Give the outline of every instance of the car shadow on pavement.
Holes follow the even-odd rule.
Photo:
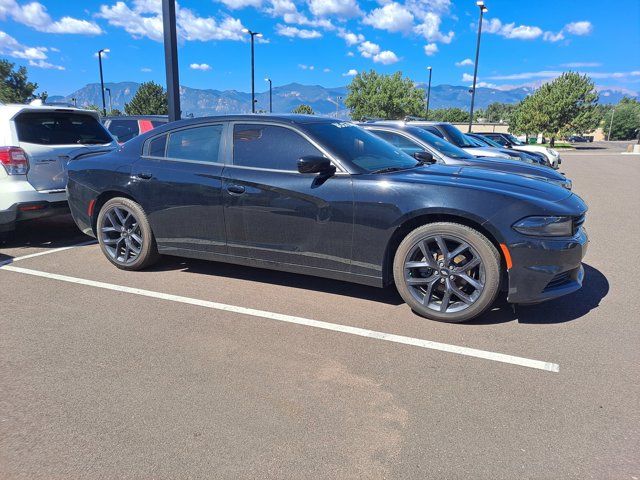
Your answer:
[[[78,228],[70,215],[61,215],[53,217],[27,221],[19,223],[15,231],[5,234],[0,241],[0,250],[4,249],[19,248],[55,248],[73,245],[79,242],[91,240],[91,238],[83,234]]]
[[[400,305],[405,303],[394,287],[381,289],[374,287],[318,277],[304,275],[254,267],[249,267],[210,261],[204,261],[165,256],[162,261],[148,270],[151,271],[180,270],[187,272],[229,278],[302,289],[380,302],[391,305]]]
[[[515,308],[507,302],[505,296],[498,299],[494,308],[476,319],[467,323],[471,325],[495,324],[515,321],[528,324],[552,324],[563,323],[579,319],[600,305],[601,300],[609,293],[609,283],[606,277],[597,269],[584,263],[585,275],[582,288],[572,294],[553,300],[533,305],[516,305]]]

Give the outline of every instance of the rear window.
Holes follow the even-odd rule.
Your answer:
[[[209,125],[183,129],[169,133],[169,136],[166,149],[166,157],[176,159],[216,163],[219,158],[219,151],[223,128],[223,125]],[[150,150],[157,147],[150,144]]]
[[[66,112],[26,112],[19,115],[15,120],[19,141],[29,143],[47,145],[93,144],[104,144],[111,143],[113,139],[97,119],[90,115]]]
[[[110,133],[116,137],[119,142],[123,143],[135,137],[139,134],[139,129],[137,120],[134,119],[130,120],[112,120],[109,122],[108,129]]]

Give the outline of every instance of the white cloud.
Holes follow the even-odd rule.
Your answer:
[[[356,76],[358,73],[359,72],[355,69],[351,69],[347,72],[341,75],[344,77],[353,76]]]
[[[218,0],[230,9],[240,9],[248,7],[253,7],[258,8],[262,6],[262,0]]]
[[[436,43],[429,43],[424,46],[424,51],[427,56],[431,56],[435,55],[438,51],[438,47]]]
[[[0,55],[6,55],[15,58],[27,60],[29,65],[35,67],[48,69],[65,70],[64,66],[55,65],[46,61],[48,48],[44,47],[31,47],[22,44],[13,37],[2,31],[0,31]]]
[[[380,53],[380,45],[376,44],[369,41],[365,41],[359,45],[358,49],[362,56],[366,58],[371,58],[376,54]]]
[[[569,33],[573,35],[581,36],[590,34],[593,29],[591,22],[587,21],[579,21],[573,22],[565,25],[564,29]]]
[[[147,67],[144,67],[140,69],[141,72],[146,73],[152,72],[152,69]]]
[[[373,56],[373,61],[376,63],[380,63],[384,65],[388,65],[396,63],[400,60],[395,53],[389,50],[385,50]]]
[[[474,64],[473,60],[469,59],[471,58],[467,58],[463,60],[458,62],[455,62],[455,66],[459,67],[468,66],[473,66]]]
[[[279,35],[288,37],[292,38],[309,39],[313,39],[322,37],[322,34],[318,31],[314,30],[302,29],[295,27],[278,24],[276,26],[276,33]]]
[[[516,39],[529,40],[537,38],[544,34],[542,29],[536,26],[521,25],[517,26],[513,22],[508,24],[504,24],[497,18],[483,19],[483,29],[486,33],[497,34],[509,39]]]
[[[414,31],[418,34],[423,36],[428,42],[440,42],[448,44],[453,40],[454,32],[450,31],[446,34],[440,33],[441,17],[435,13],[431,12],[427,12],[422,19],[422,23],[414,27]]]
[[[347,51],[347,56],[349,57],[353,57],[356,55],[353,52],[349,51],[348,53]]]
[[[342,19],[351,18],[362,14],[356,0],[307,0],[308,5],[310,10],[313,15],[321,17],[326,16],[335,16]]]
[[[564,33],[562,30],[555,34],[554,33],[549,31],[545,31],[543,35],[543,40],[551,42],[555,42],[560,41],[565,39]]]
[[[209,71],[213,68],[211,66],[205,63],[199,63],[201,64],[195,63],[190,64],[190,66],[191,70]]]
[[[563,71],[549,70],[542,70],[544,71],[526,72],[504,75],[496,75],[487,78],[494,80],[526,80],[539,78],[546,79],[554,78],[562,75]],[[581,74],[585,74],[593,79],[622,79],[640,75],[640,72],[636,71],[622,72],[591,72],[577,71]]]
[[[497,86],[497,85],[492,83],[486,82],[477,82],[476,84],[476,88],[484,88],[482,87],[489,88],[496,88]]]
[[[337,34],[339,37],[344,39],[348,46],[352,46],[360,43],[364,41],[365,37],[361,34],[357,34],[341,29]]]
[[[466,83],[467,82],[473,82],[473,75],[467,73],[463,73],[461,81]]]
[[[323,71],[324,73],[328,73],[332,71],[331,70],[330,68],[324,68]]]
[[[566,63],[559,65],[562,67],[571,68],[592,67],[598,67],[602,66],[602,64],[598,62],[568,62],[570,63]]]
[[[303,70],[311,70],[311,71],[315,70],[315,66],[311,65],[302,64],[298,64],[298,67]]]
[[[97,16],[106,20],[113,26],[122,28],[135,38],[141,38],[146,37],[156,41],[162,41],[163,35],[162,15],[160,2],[152,0],[134,0],[132,9],[123,1],[118,1],[111,6],[102,5]],[[239,41],[245,39],[246,35],[242,32],[243,26],[240,20],[227,16],[219,20],[212,17],[200,17],[191,10],[177,6],[177,22],[179,39],[190,41],[233,40]]]
[[[67,16],[55,21],[51,17],[47,12],[47,7],[36,1],[22,5],[15,0],[0,0],[0,18],[5,18],[10,17],[15,21],[41,32],[63,34],[77,34],[98,35],[104,33],[100,27],[94,22],[82,20]]]
[[[412,13],[405,7],[396,2],[391,2],[373,10],[363,19],[363,23],[371,26],[375,28],[392,32],[410,32],[413,26],[414,17]]]

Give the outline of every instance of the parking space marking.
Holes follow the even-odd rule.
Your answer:
[[[56,248],[43,251],[13,258],[0,262],[0,267],[6,265],[19,261],[37,257],[55,253],[73,249],[78,247],[90,245],[97,244],[97,240],[88,240],[90,241],[83,242],[69,246]]]
[[[96,281],[35,270],[8,265],[2,265],[0,270],[8,271],[76,284],[175,302],[256,317],[354,335],[379,340],[456,354],[557,373],[560,369],[558,364],[493,352],[453,345],[366,329],[271,312],[164,293]]]

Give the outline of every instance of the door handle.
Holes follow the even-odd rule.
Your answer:
[[[227,191],[231,194],[240,195],[244,193],[245,193],[245,187],[240,185],[230,185],[228,186],[227,187]]]
[[[152,178],[154,176],[150,173],[144,172],[140,172],[135,175],[138,177],[138,178],[147,180]]]

